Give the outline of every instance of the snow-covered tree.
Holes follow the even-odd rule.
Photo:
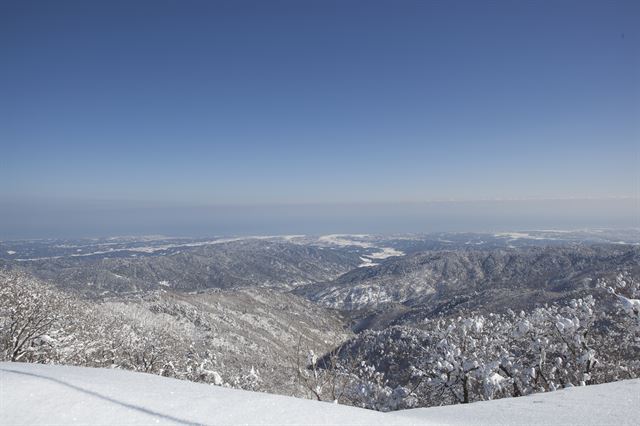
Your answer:
[[[63,307],[67,302],[61,294],[51,291],[48,287],[25,275],[19,273],[13,274],[1,273],[0,278],[0,348],[2,352],[2,359],[13,361],[32,361],[43,362],[47,361],[45,354],[55,349],[62,334],[60,319]]]

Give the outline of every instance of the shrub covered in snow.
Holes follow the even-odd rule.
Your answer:
[[[386,377],[383,383],[388,389],[401,388],[405,390],[403,398],[407,403],[380,403],[380,391],[359,405],[377,409],[391,409],[395,406],[427,406],[463,403],[556,390],[565,387],[602,383],[620,379],[640,377],[639,355],[640,329],[629,325],[628,321],[636,321],[634,311],[628,308],[629,303],[622,303],[619,312],[602,309],[607,300],[598,301],[591,295],[565,303],[541,307],[529,312],[481,315],[471,313],[458,317],[427,320],[420,329],[400,326],[377,332],[369,331],[344,344],[341,350],[343,361],[341,365],[350,365],[343,360],[351,358],[364,360],[368,366],[367,371],[346,368],[345,371],[369,383],[380,383],[379,377]]]
[[[119,368],[191,380],[221,384],[222,380],[217,372],[209,370],[216,359],[212,354],[204,350],[189,338],[190,332],[162,315],[152,315],[125,304],[101,304],[87,302],[65,294],[23,274],[0,272],[0,360],[66,364],[96,367]]]

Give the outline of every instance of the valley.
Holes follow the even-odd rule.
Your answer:
[[[596,340],[588,344],[589,351],[599,349],[599,366],[622,364],[633,378],[638,367],[632,361],[639,349],[632,344],[616,355],[608,352],[605,334],[625,333],[626,318],[606,287],[622,282],[630,284],[621,290],[631,298],[640,279],[640,230],[546,231],[484,234],[452,233],[388,235],[265,236],[201,238],[125,237],[85,240],[0,241],[0,274],[9,298],[13,291],[33,293],[32,308],[54,315],[60,328],[27,342],[17,360],[127,369],[243,389],[339,402],[384,411],[435,405],[434,388],[418,377],[431,377],[440,323],[459,328],[469,317],[492,328],[495,339],[507,339],[520,321],[542,321],[538,328],[543,334],[559,314],[569,319],[584,314],[570,304],[583,300],[599,312],[587,318]],[[507,381],[521,393],[556,389],[511,373]],[[603,372],[594,383],[610,381],[618,373]],[[548,351],[559,354],[563,347],[549,342]],[[488,369],[495,354],[483,354]],[[77,347],[90,344],[92,353],[84,353]],[[509,396],[502,387],[493,397]],[[474,400],[486,398],[479,387]],[[105,335],[104,340],[92,341],[94,335]],[[557,380],[575,380],[567,375]],[[446,404],[461,402],[448,398]]]

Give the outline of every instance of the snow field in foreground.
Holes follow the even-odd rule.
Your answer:
[[[628,425],[637,424],[640,419],[640,379],[579,388],[572,388],[549,393],[462,405],[408,410],[389,413],[382,413],[356,408],[283,396],[237,390],[183,381],[146,374],[117,370],[16,363],[0,363],[0,425],[45,424],[195,424],[228,425],[240,424],[261,425],[306,425],[341,424],[350,425],[473,424],[514,425],[533,424]]]

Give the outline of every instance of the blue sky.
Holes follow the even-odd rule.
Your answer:
[[[112,1],[0,2],[0,117],[0,217],[0,235],[55,234],[57,224],[71,213],[83,218],[87,229],[76,233],[108,233],[121,231],[108,217],[90,222],[97,205],[112,211],[134,211],[141,202],[173,219],[153,230],[173,234],[196,207],[240,205],[263,206],[406,205],[435,201],[600,199],[626,210],[612,199],[640,197],[640,4],[632,1],[443,2],[427,1],[327,1]],[[47,208],[56,205],[49,228],[38,226],[33,210]],[[632,204],[621,224],[638,225],[638,203]],[[216,220],[192,219],[189,225],[206,232]],[[131,225],[144,217],[128,212]],[[598,219],[616,225],[615,214]]]

